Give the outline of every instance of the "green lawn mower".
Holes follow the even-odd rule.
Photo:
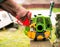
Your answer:
[[[31,23],[29,27],[26,26],[25,29],[25,31],[24,31],[26,35],[30,38],[34,40],[43,40],[47,39],[51,36],[52,24],[50,17],[51,17],[52,9],[54,5],[54,2],[51,2],[50,7],[50,15],[47,17],[40,14],[34,15],[34,18],[31,18]]]

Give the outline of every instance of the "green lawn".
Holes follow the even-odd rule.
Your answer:
[[[32,8],[32,10],[45,10],[50,8]],[[60,8],[53,8],[53,12],[56,12],[54,13],[59,12],[60,12]]]
[[[60,12],[60,8],[53,8],[53,12]]]
[[[24,29],[20,28],[23,30],[20,30],[20,29],[14,32],[10,31],[12,32],[6,30],[1,32],[0,33],[0,47],[30,47],[30,40],[29,39],[23,32]]]

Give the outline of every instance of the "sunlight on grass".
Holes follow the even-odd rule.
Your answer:
[[[22,31],[20,30],[18,30],[14,32],[4,31],[0,32],[0,47],[29,47],[30,45],[30,41],[28,37],[24,35],[26,34],[22,33],[23,29]]]
[[[53,12],[60,12],[60,8],[53,8]]]
[[[49,9],[50,11],[50,8],[33,8],[30,10],[45,10]],[[60,12],[60,8],[53,8],[53,12],[56,12],[54,13],[59,12]],[[28,10],[29,10],[29,9],[28,8]]]
[[[53,43],[56,39],[55,31],[55,27],[53,25],[51,33],[51,37],[50,42]]]

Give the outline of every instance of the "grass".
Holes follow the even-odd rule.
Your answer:
[[[52,29],[51,33],[51,37],[50,41],[53,45],[53,43],[56,39],[55,30],[55,26],[53,26]]]
[[[7,31],[7,30],[0,32],[0,47],[30,47],[30,41],[28,37],[22,32],[24,31],[21,31],[20,29],[14,32]]]
[[[30,10],[45,10],[50,8],[33,8]],[[53,12],[56,12],[54,13],[59,12],[60,12],[60,8],[53,8]]]
[[[60,12],[60,8],[55,8],[54,7],[53,12]]]
[[[6,30],[1,32],[0,33],[0,47],[30,47],[30,39],[25,35],[23,31],[24,31],[24,27],[22,27],[18,29],[18,30],[14,32],[10,31],[12,32]],[[53,27],[52,34],[51,43],[53,43],[53,42],[56,38],[55,34],[54,33],[55,31],[55,27]]]

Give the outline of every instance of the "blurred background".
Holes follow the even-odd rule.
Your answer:
[[[23,26],[19,25],[18,24],[16,25],[16,24],[12,24],[10,25],[7,28],[9,27],[13,29],[9,29],[7,30],[4,27],[3,30],[0,30],[0,47],[30,47],[30,39],[24,34],[24,31],[25,30]],[[43,10],[43,12],[48,12],[49,9],[50,7],[50,2],[51,0],[14,0],[16,3],[18,3],[18,5],[22,6],[28,10],[30,10],[34,14],[36,13],[36,10],[37,10],[37,12],[40,12],[41,10]],[[56,18],[54,16],[56,16],[56,13],[60,12],[60,0],[52,0],[52,1],[54,1],[55,4],[54,4],[54,8],[53,8],[53,17]],[[52,34],[53,34],[52,38],[51,38],[51,43],[54,42],[55,39],[56,39],[56,36],[55,36],[55,26],[53,26]],[[55,22],[52,17],[53,22],[55,24],[54,22]],[[17,27],[16,31],[14,28]],[[13,25],[14,27],[12,28],[12,25]],[[45,9],[46,11],[44,11]],[[6,23],[6,22],[3,22]],[[40,10],[38,11],[38,10]],[[43,14],[45,14],[43,13]],[[32,11],[31,10],[32,10]],[[33,11],[33,12],[32,11]],[[5,13],[5,12],[4,12]],[[0,13],[1,14],[1,13]],[[1,25],[1,24],[0,25]],[[11,26],[11,27],[10,26]]]
[[[60,3],[60,0],[13,0],[19,4],[22,4],[24,6],[22,7],[29,8],[48,8],[50,3],[50,1],[54,1],[55,5],[54,7],[59,8],[60,6],[59,7]]]

